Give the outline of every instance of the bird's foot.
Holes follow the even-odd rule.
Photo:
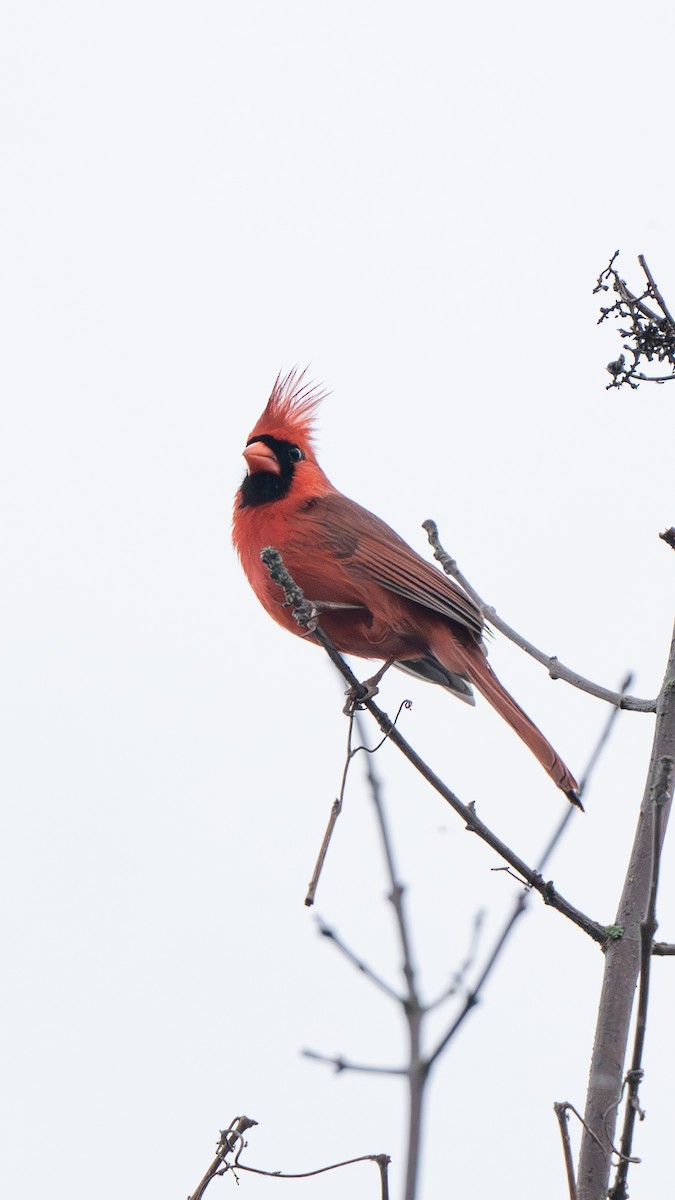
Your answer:
[[[309,634],[314,633],[322,613],[362,609],[363,606],[345,603],[322,601],[312,601],[305,598],[295,614],[296,618]]]
[[[363,681],[359,685],[350,687],[346,692],[346,700],[343,711],[346,715],[350,715],[355,711],[363,709],[366,701],[373,699],[379,692],[378,685],[383,676],[395,660],[390,659],[371,677]]]
[[[319,612],[316,606],[310,601],[305,598],[300,604],[295,606],[293,610],[293,615],[298,624],[301,628],[300,635],[303,636],[314,633],[318,623]]]

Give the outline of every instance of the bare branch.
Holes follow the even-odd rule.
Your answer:
[[[609,1193],[611,1200],[627,1200],[627,1177],[631,1156],[636,1114],[645,1119],[639,1101],[639,1088],[643,1075],[642,1063],[647,1023],[650,976],[654,935],[657,927],[656,908],[663,834],[663,817],[672,789],[673,758],[664,755],[657,763],[652,791],[652,861],[647,912],[640,926],[640,984],[632,1063],[627,1075],[627,1095],[620,1151],[620,1161],[614,1186]]]
[[[566,1102],[555,1102],[554,1108],[560,1127],[570,1200],[577,1200],[577,1193],[569,1131],[568,1107],[572,1107]]]
[[[343,711],[350,717],[348,732],[347,747],[339,796],[333,803],[327,826],[304,902],[307,907],[313,906],[316,896],[316,892],[336,823],[342,809],[348,773],[352,760],[359,751],[364,751],[368,757],[376,753],[387,739],[386,734],[375,748],[370,748],[362,744],[352,748],[353,725],[360,701],[350,700]],[[393,723],[397,724],[400,715],[403,710],[411,707],[411,701],[405,699],[400,706]],[[376,694],[372,689],[373,679],[359,685],[359,696],[363,688],[370,694]]]
[[[606,366],[613,380],[606,388],[618,388],[626,384],[636,390],[640,382],[664,383],[675,379],[675,322],[647,264],[643,254],[637,258],[648,282],[643,294],[636,295],[620,276],[614,265],[619,251],[612,256],[607,268],[598,277],[594,293],[607,292],[611,288],[618,297],[613,304],[601,307],[600,325],[610,317],[628,322],[628,327],[618,329],[621,337],[627,339],[622,347],[632,358],[628,365],[624,352]],[[671,373],[666,375],[651,375],[639,369],[644,357],[650,363],[655,361],[671,365]],[[655,301],[660,313],[646,303],[647,299]]]
[[[570,1200],[577,1200],[578,1194],[573,1165],[567,1154],[571,1154],[571,1146],[569,1138],[567,1112],[572,1112],[577,1118],[589,1138],[601,1146],[599,1140],[587,1124],[575,1106],[569,1102],[555,1102],[554,1109],[561,1126],[568,1184],[570,1191]],[[563,1132],[563,1119],[565,1128]]]
[[[381,1184],[380,1195],[381,1200],[389,1200],[388,1169],[391,1159],[387,1154],[365,1155],[301,1173],[286,1173],[279,1171],[270,1171],[244,1164],[239,1161],[240,1155],[247,1144],[242,1135],[248,1129],[259,1124],[255,1120],[242,1116],[234,1119],[227,1130],[221,1131],[217,1149],[217,1155],[197,1187],[187,1200],[201,1200],[208,1186],[216,1176],[221,1176],[230,1171],[236,1176],[237,1170],[272,1178],[296,1179],[308,1178],[362,1162],[372,1161],[378,1166]],[[227,1160],[230,1154],[234,1155],[231,1161]]]
[[[271,1178],[284,1179],[296,1179],[309,1178],[348,1166],[363,1162],[373,1162],[378,1166],[381,1186],[380,1194],[381,1200],[389,1200],[388,1175],[388,1167],[391,1161],[390,1156],[383,1154],[378,1155],[366,1155],[333,1164],[307,1172],[297,1173],[289,1173],[278,1171],[267,1171],[240,1163],[238,1165],[239,1170]]]
[[[675,381],[675,371],[672,375],[666,376],[652,376],[636,372],[632,374],[631,378],[644,382],[653,382],[658,384],[662,384],[671,381]]]
[[[485,619],[509,639],[547,668],[552,679],[562,679],[575,687],[609,703],[618,708],[644,712],[655,712],[656,700],[643,699],[612,691],[587,679],[562,663],[556,656],[550,656],[536,647],[503,620],[492,606],[487,605],[461,572],[455,559],[447,553],[440,542],[437,524],[433,519],[427,519],[422,526],[426,532],[435,557],[447,575],[454,578],[479,607]]]
[[[389,899],[393,907],[399,936],[407,994],[401,1001],[408,1031],[409,1057],[406,1072],[409,1100],[408,1138],[406,1162],[405,1200],[414,1200],[420,1159],[420,1150],[424,1096],[428,1067],[422,1056],[422,1026],[424,1010],[417,990],[410,935],[405,904],[405,891],[395,866],[393,846],[382,800],[380,780],[376,773],[373,754],[366,754],[366,767],[368,783],[375,810],[388,872],[390,887]],[[359,720],[360,740],[365,741]]]
[[[202,1179],[188,1200],[201,1200],[211,1181],[218,1175],[222,1174],[224,1169],[232,1169],[237,1166],[240,1153],[247,1144],[242,1137],[245,1132],[258,1124],[256,1120],[243,1116],[235,1117],[227,1129],[220,1131],[216,1157],[210,1165]],[[227,1156],[234,1153],[233,1162],[227,1162]]]
[[[336,823],[342,809],[342,795],[335,799],[331,807],[331,811],[326,829],[305,899],[305,906],[310,907],[314,904],[316,892]]]
[[[465,805],[443,782],[402,736],[389,717],[377,705],[340,655],[331,641],[315,620],[314,610],[285,568],[278,552],[269,547],[260,554],[273,577],[284,589],[288,603],[294,605],[294,614],[301,624],[311,623],[314,636],[358,696],[363,698],[359,701],[374,717],[382,731],[415,768],[462,819],[468,832],[474,833],[488,845],[524,879],[530,887],[539,893],[546,904],[555,909],[600,944],[617,935],[615,928],[604,926],[590,918],[565,899],[556,889],[552,881],[545,881],[540,873],[531,868],[486,825],[476,815],[475,807]]]
[[[646,275],[650,286],[650,292],[658,304],[667,321],[675,328],[675,322],[655,282],[652,274],[646,262],[644,255],[640,254],[638,260]]]
[[[356,1063],[346,1059],[342,1056],[328,1056],[305,1048],[301,1053],[305,1058],[331,1065],[337,1073],[348,1071],[382,1075],[407,1076],[407,1068],[400,1068]]]
[[[652,952],[654,956],[675,956],[675,944],[671,943],[654,942]]]
[[[333,944],[351,963],[359,972],[364,974],[375,986],[390,998],[399,1003],[404,1003],[404,998],[384,980],[380,977],[361,959],[352,951],[346,945],[336,933],[319,919],[318,923],[319,931],[322,936],[330,940]]]
[[[654,888],[654,843],[658,834],[659,854],[665,836],[672,798],[673,777],[671,771],[659,809],[659,829],[654,832],[656,787],[663,774],[663,759],[675,759],[675,628],[664,678],[657,704],[657,721],[647,782],[615,925],[623,929],[623,937],[607,943],[603,984],[597,1020],[585,1114],[586,1125],[594,1136],[583,1135],[577,1176],[580,1200],[595,1200],[607,1192],[618,1106],[621,1098],[623,1066],[636,982],[642,964],[647,978],[645,939],[641,927],[649,910],[650,897]],[[653,938],[649,936],[649,950],[651,954]]]
[[[347,742],[347,748],[339,795],[333,803],[327,826],[305,899],[305,906],[310,907],[314,904],[316,892],[337,820],[342,810],[348,772],[353,754],[351,745],[353,729],[353,714],[350,714]]]

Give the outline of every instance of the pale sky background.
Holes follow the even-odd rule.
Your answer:
[[[675,299],[672,41],[675,27],[672,3],[563,5],[346,2],[62,3],[5,0],[0,18],[1,161],[2,607],[2,1194],[25,1197],[186,1197],[210,1162],[217,1131],[242,1111],[258,1119],[247,1160],[266,1169],[303,1170],[371,1151],[391,1153],[393,1196],[401,1195],[405,1086],[396,1080],[334,1074],[300,1057],[301,1047],[396,1065],[406,1050],[400,1016],[320,938],[302,899],[341,771],[346,733],[340,690],[323,655],[274,627],[250,593],[230,547],[231,500],[243,474],[241,451],[279,370],[305,363],[333,392],[320,413],[320,461],[335,484],[384,517],[425,554],[428,515],[476,588],[535,643],[612,688],[633,667],[637,695],[656,694],[672,633],[674,556],[656,535],[675,520],[672,454],[675,386],[607,393],[604,365],[620,348],[614,329],[598,328],[594,279],[618,246],[625,275],[638,283],[637,253],[644,252],[665,294]],[[554,1100],[583,1105],[602,963],[599,950],[537,901],[431,1086],[420,1196],[566,1196]],[[421,988],[431,998],[463,959],[476,909],[486,908],[485,950],[517,893],[497,863],[389,746],[378,755],[413,922]],[[401,729],[446,781],[531,862],[566,804],[521,743],[483,702],[473,710],[393,672],[381,692],[385,709],[413,698]],[[613,920],[645,774],[654,718],[627,713],[550,874],[566,895],[598,920]],[[396,985],[400,963],[367,795],[356,763],[316,910]],[[632,1195],[656,1196],[669,1181],[675,1090],[674,965],[654,963],[652,1007]],[[608,711],[495,638],[492,665],[575,770],[582,770]],[[241,1178],[240,1197],[376,1197],[374,1169],[364,1167],[301,1184]],[[672,837],[665,850],[659,936],[675,939]],[[233,1193],[229,1178],[212,1184],[208,1200]]]

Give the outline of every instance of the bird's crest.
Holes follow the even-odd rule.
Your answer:
[[[313,443],[314,416],[317,408],[328,393],[326,389],[306,379],[307,371],[294,368],[285,375],[277,377],[266,407],[251,433],[251,438],[265,434],[285,440],[292,440],[301,443],[305,449],[312,447]]]

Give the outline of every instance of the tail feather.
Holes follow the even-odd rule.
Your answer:
[[[572,803],[583,809],[576,780],[550,743],[502,684],[491,668],[487,660],[478,647],[461,644],[451,633],[452,642],[450,646],[445,646],[434,639],[433,652],[446,667],[466,677],[520,737],[540,763],[552,780],[565,794]]]

